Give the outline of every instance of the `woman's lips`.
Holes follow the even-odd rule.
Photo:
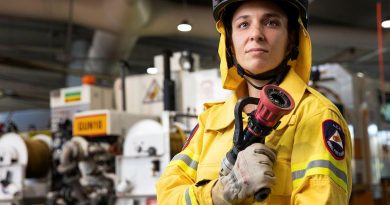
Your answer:
[[[268,51],[264,49],[260,48],[252,48],[248,50],[247,49],[246,53],[268,53]]]

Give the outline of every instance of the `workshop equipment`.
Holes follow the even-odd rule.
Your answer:
[[[295,106],[292,97],[283,89],[275,85],[265,85],[260,92],[260,98],[247,97],[238,101],[235,107],[235,127],[233,139],[233,147],[226,155],[222,162],[220,174],[222,176],[227,176],[233,168],[239,152],[254,143],[265,143],[265,138],[272,130],[278,126],[280,118],[284,115],[289,113]],[[244,107],[249,104],[258,104],[257,109],[251,112],[248,119],[248,124],[244,131],[243,129],[242,112]],[[255,197],[256,201],[262,201],[267,198],[270,192],[270,188],[263,188],[256,193]]]
[[[31,138],[25,138],[15,133],[7,133],[0,137],[0,204],[4,202],[14,203],[18,203],[27,198],[45,198],[49,187],[48,173],[50,169],[51,151],[51,137],[41,134],[34,136]]]
[[[112,89],[104,87],[97,86],[84,84],[84,85],[66,88],[64,88],[50,91],[51,124],[51,130],[54,132],[59,130],[59,124],[67,120],[71,120],[75,113],[89,110],[104,109],[113,109],[113,103],[112,101],[113,97],[113,93]]]
[[[145,117],[120,111],[108,110],[91,110],[74,114],[73,121],[72,132],[67,125],[60,126],[63,130],[60,138],[64,138],[68,139],[58,150],[58,155],[56,155],[56,161],[53,172],[57,173],[53,180],[56,184],[48,195],[48,199],[47,204],[53,205],[62,204],[70,204],[107,205],[114,204],[116,199],[115,194],[114,184],[116,180],[115,173],[115,157],[122,153],[123,136],[131,125],[145,118]],[[73,133],[69,140],[68,137],[69,133]]]
[[[116,173],[117,179],[116,188],[116,192],[118,199],[116,205],[123,205],[131,203],[145,205],[156,202],[156,195],[155,184],[161,175],[164,169],[174,155],[181,151],[186,138],[186,136],[180,126],[174,120],[176,113],[164,110],[159,120],[151,119],[142,120],[132,126],[127,133],[123,146],[123,155],[116,158]]]

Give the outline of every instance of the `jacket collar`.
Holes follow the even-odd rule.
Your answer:
[[[209,115],[206,122],[205,126],[206,130],[212,130],[217,131],[226,128],[231,124],[234,123],[234,109],[237,102],[240,97],[244,95],[247,91],[245,80],[239,85],[234,94],[232,94],[228,100],[226,100],[224,104],[215,108]],[[307,87],[306,83],[301,79],[292,68],[289,72],[283,81],[279,86],[288,92],[293,98],[295,103],[295,107],[292,112],[282,118],[277,130],[281,129],[288,124],[291,117],[295,112],[296,108],[299,104]],[[245,116],[245,114],[242,115]]]
[[[283,81],[279,86],[285,90],[290,94],[293,99],[295,103],[295,106],[291,112],[280,119],[281,122],[277,128],[277,130],[279,130],[283,128],[287,125],[291,118],[294,114],[296,110],[299,105],[302,98],[308,86],[302,79],[295,71],[294,69],[290,69],[289,73],[288,74]]]

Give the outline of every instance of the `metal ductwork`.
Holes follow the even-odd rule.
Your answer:
[[[150,18],[151,14],[151,4],[149,0],[107,0],[57,1],[21,0],[19,1],[9,1],[1,2],[0,11],[3,15],[48,20],[67,22],[71,19],[72,23],[95,29],[96,32],[94,36],[93,43],[89,51],[88,56],[91,60],[86,63],[86,72],[103,72],[111,67],[112,63],[127,56],[137,40],[138,32],[146,25]]]
[[[119,16],[117,20],[120,26],[114,28],[115,32],[100,30],[96,30],[94,36],[92,45],[89,51],[87,64],[86,65],[86,72],[92,72],[105,73],[109,72],[112,67],[117,64],[120,59],[126,58],[138,39],[138,31],[143,29],[150,19],[151,13],[151,4],[149,0],[133,0],[131,1],[122,1],[118,5],[118,1],[114,2],[116,8],[112,8],[112,14],[118,11],[123,14]],[[127,2],[127,6],[122,4]]]

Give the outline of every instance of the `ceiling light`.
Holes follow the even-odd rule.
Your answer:
[[[388,20],[384,20],[381,24],[382,27],[385,28],[390,28],[390,19],[386,19]]]
[[[147,73],[153,75],[158,73],[158,69],[155,67],[150,67],[148,68],[147,69]]]
[[[358,72],[356,75],[361,78],[363,78],[365,74],[361,72]]]
[[[187,20],[183,20],[177,27],[178,30],[182,32],[188,32],[192,30],[192,27]]]

